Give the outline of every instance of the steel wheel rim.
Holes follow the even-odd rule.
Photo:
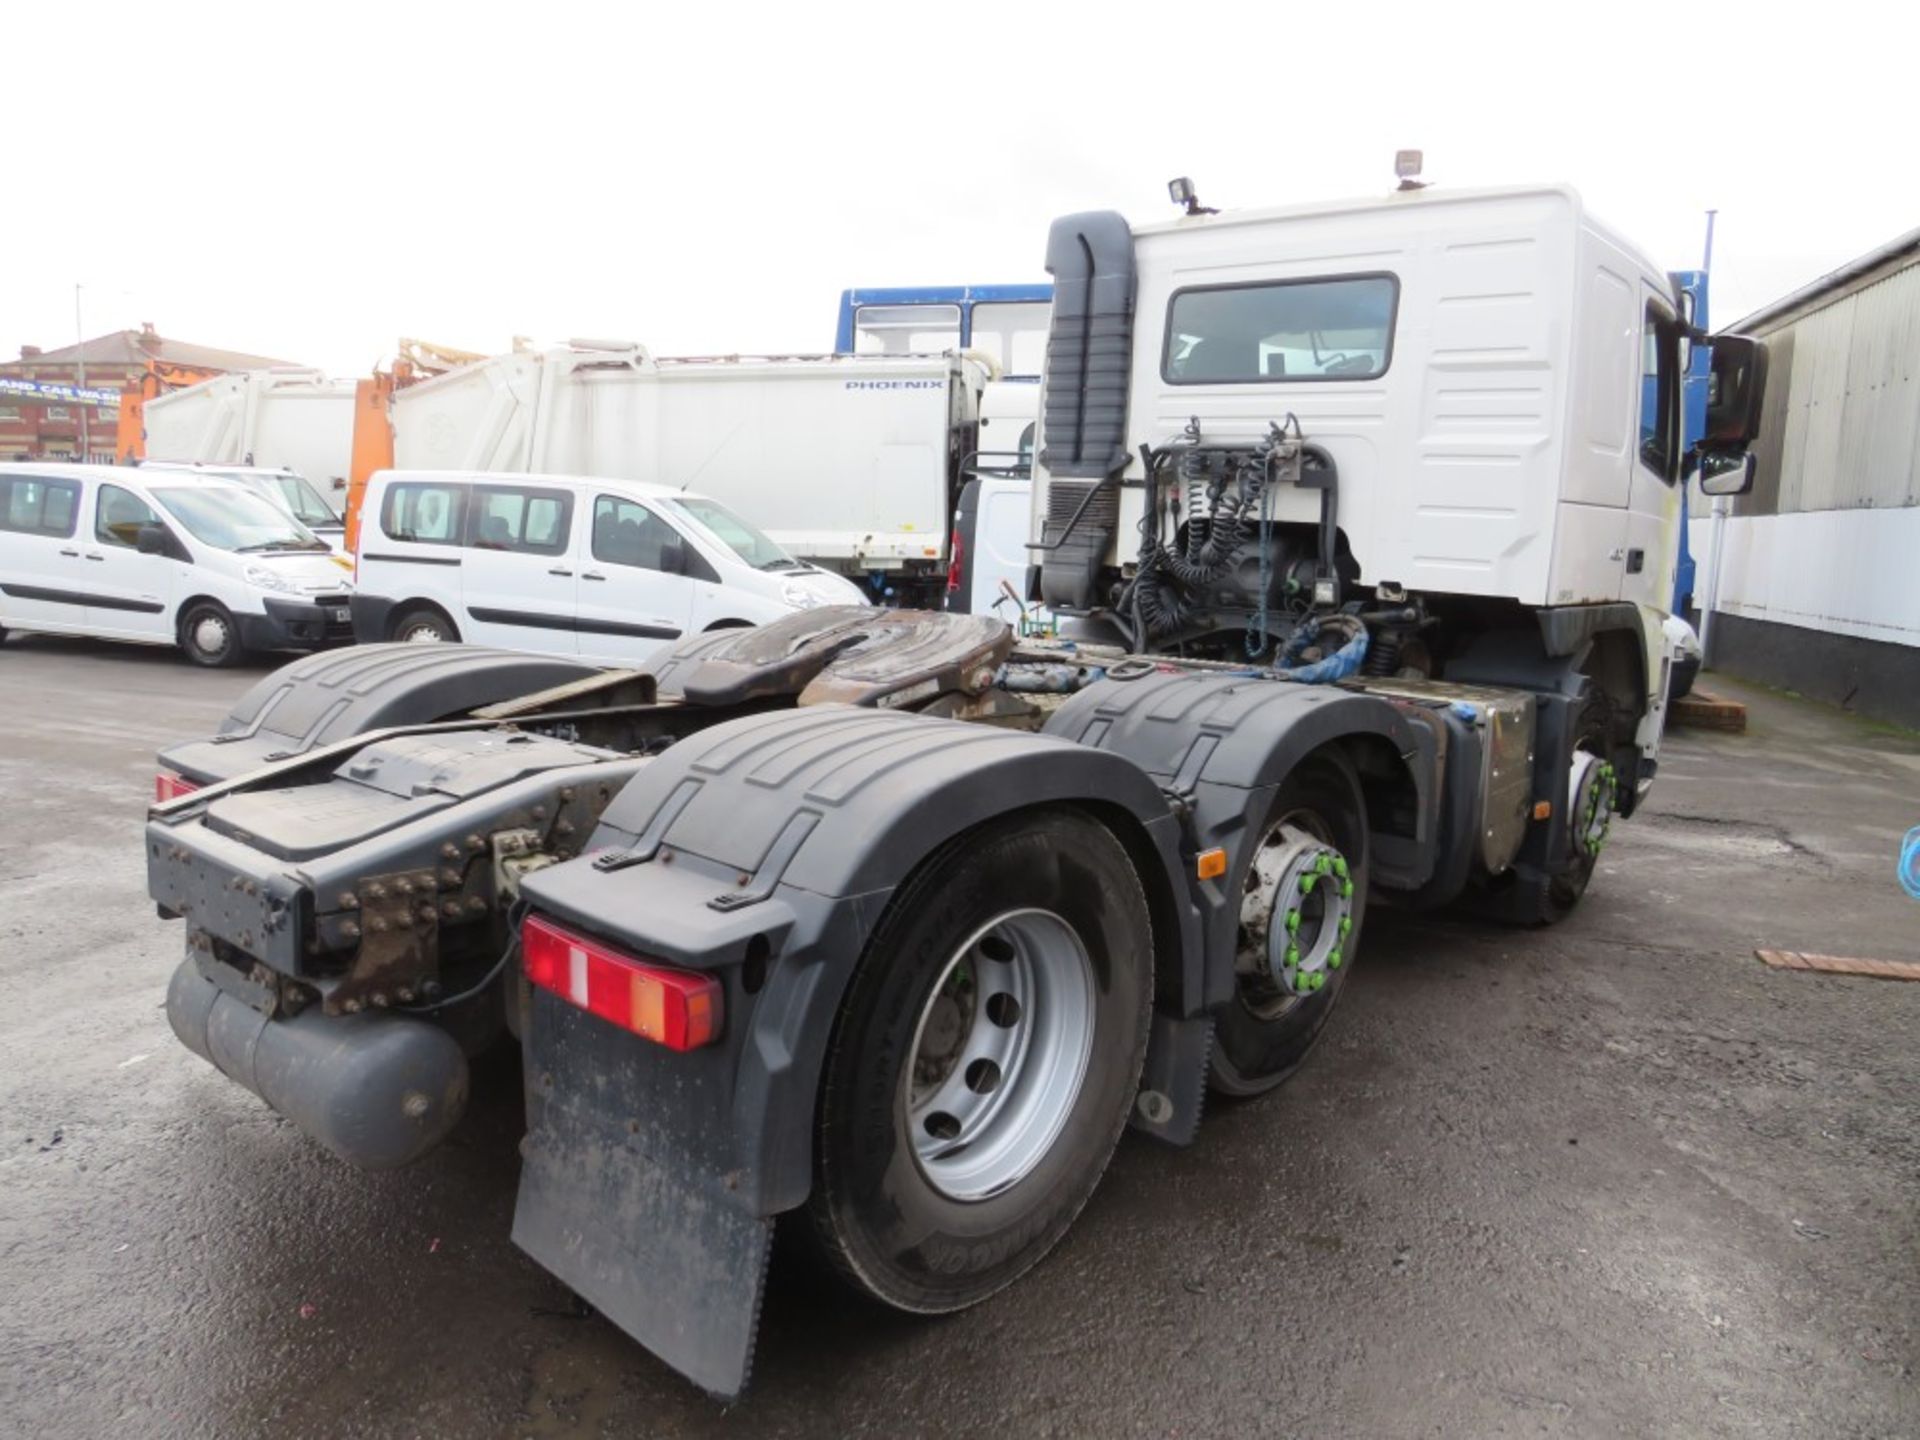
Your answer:
[[[1051,910],[1025,909],[1002,913],[970,935],[945,965],[920,1012],[902,1078],[903,1100],[916,1163],[931,1186],[949,1199],[968,1202],[986,1200],[1018,1183],[1045,1157],[1064,1128],[1083,1086],[1092,1050],[1096,988],[1091,960],[1076,930]]]
[[[402,636],[403,643],[414,644],[442,643],[444,638],[436,625],[431,622],[419,622],[409,628]]]
[[[1312,1000],[1331,984],[1344,959],[1344,943],[1352,928],[1350,904],[1343,904],[1329,913],[1325,899],[1302,907],[1313,933],[1302,936],[1307,972],[1317,977],[1319,982],[1311,992],[1296,993],[1272,979],[1268,958],[1271,936],[1262,933],[1252,946],[1244,907],[1236,961],[1238,1002],[1260,1021],[1271,1021]],[[1341,853],[1323,816],[1309,809],[1295,809],[1275,819],[1262,835],[1259,850],[1289,843],[1288,831],[1311,839],[1335,854]],[[1254,896],[1255,866],[1250,866],[1245,882],[1247,899]],[[1336,927],[1322,935],[1321,925]]]
[[[216,656],[224,654],[231,642],[231,631],[224,618],[207,611],[194,619],[191,633],[193,644],[205,654]]]

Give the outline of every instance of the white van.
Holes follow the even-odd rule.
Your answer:
[[[362,642],[457,640],[580,658],[616,667],[637,664],[685,633],[765,622],[815,605],[867,603],[852,582],[797,560],[759,531],[711,498],[637,481],[566,476],[395,470],[372,475],[362,503],[352,607],[355,634]]]
[[[268,499],[321,538],[327,540],[337,553],[344,555],[344,520],[305,477],[292,469],[188,462],[150,460],[141,462],[141,469],[154,472],[165,471],[215,478],[238,484]]]
[[[227,482],[144,469],[70,464],[0,463],[0,640],[13,629],[180,646],[195,662],[208,666],[233,665],[251,650],[313,648],[350,639],[349,580],[323,540],[255,492]]]

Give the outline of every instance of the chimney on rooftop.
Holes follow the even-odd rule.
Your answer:
[[[39,346],[23,344],[20,348],[20,359],[24,361],[36,358],[42,355],[43,351]]]

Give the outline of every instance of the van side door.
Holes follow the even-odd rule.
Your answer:
[[[0,623],[21,629],[75,632],[86,628],[84,569],[79,533],[83,488],[78,480],[40,476],[0,474]]]
[[[466,615],[460,633],[472,642],[548,654],[574,654],[577,650],[575,631],[576,581],[573,538],[575,495],[568,489],[537,484],[473,483],[469,497],[461,572],[462,604]]]
[[[594,494],[581,555],[578,626],[580,655],[600,663],[629,666],[647,660],[662,646],[679,638],[691,623],[697,577],[718,580],[708,563],[674,526],[647,505],[626,495]]]
[[[87,615],[91,632],[107,637],[172,642],[175,633],[174,594],[181,562],[164,554],[142,554],[137,547],[142,526],[170,527],[153,506],[130,489],[103,479],[92,487],[91,530],[82,546],[88,585]]]

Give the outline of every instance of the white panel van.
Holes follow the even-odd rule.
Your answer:
[[[197,663],[216,667],[237,663],[248,651],[313,648],[350,639],[349,578],[325,542],[279,507],[245,487],[201,476],[93,465],[0,463],[0,639],[9,628],[179,646]]]
[[[399,470],[376,472],[361,504],[353,611],[355,635],[362,641],[465,641],[621,665],[639,664],[661,646],[691,632],[762,622],[823,604],[865,604],[864,592],[846,579],[795,559],[773,541],[713,499],[643,482],[573,476]]]

